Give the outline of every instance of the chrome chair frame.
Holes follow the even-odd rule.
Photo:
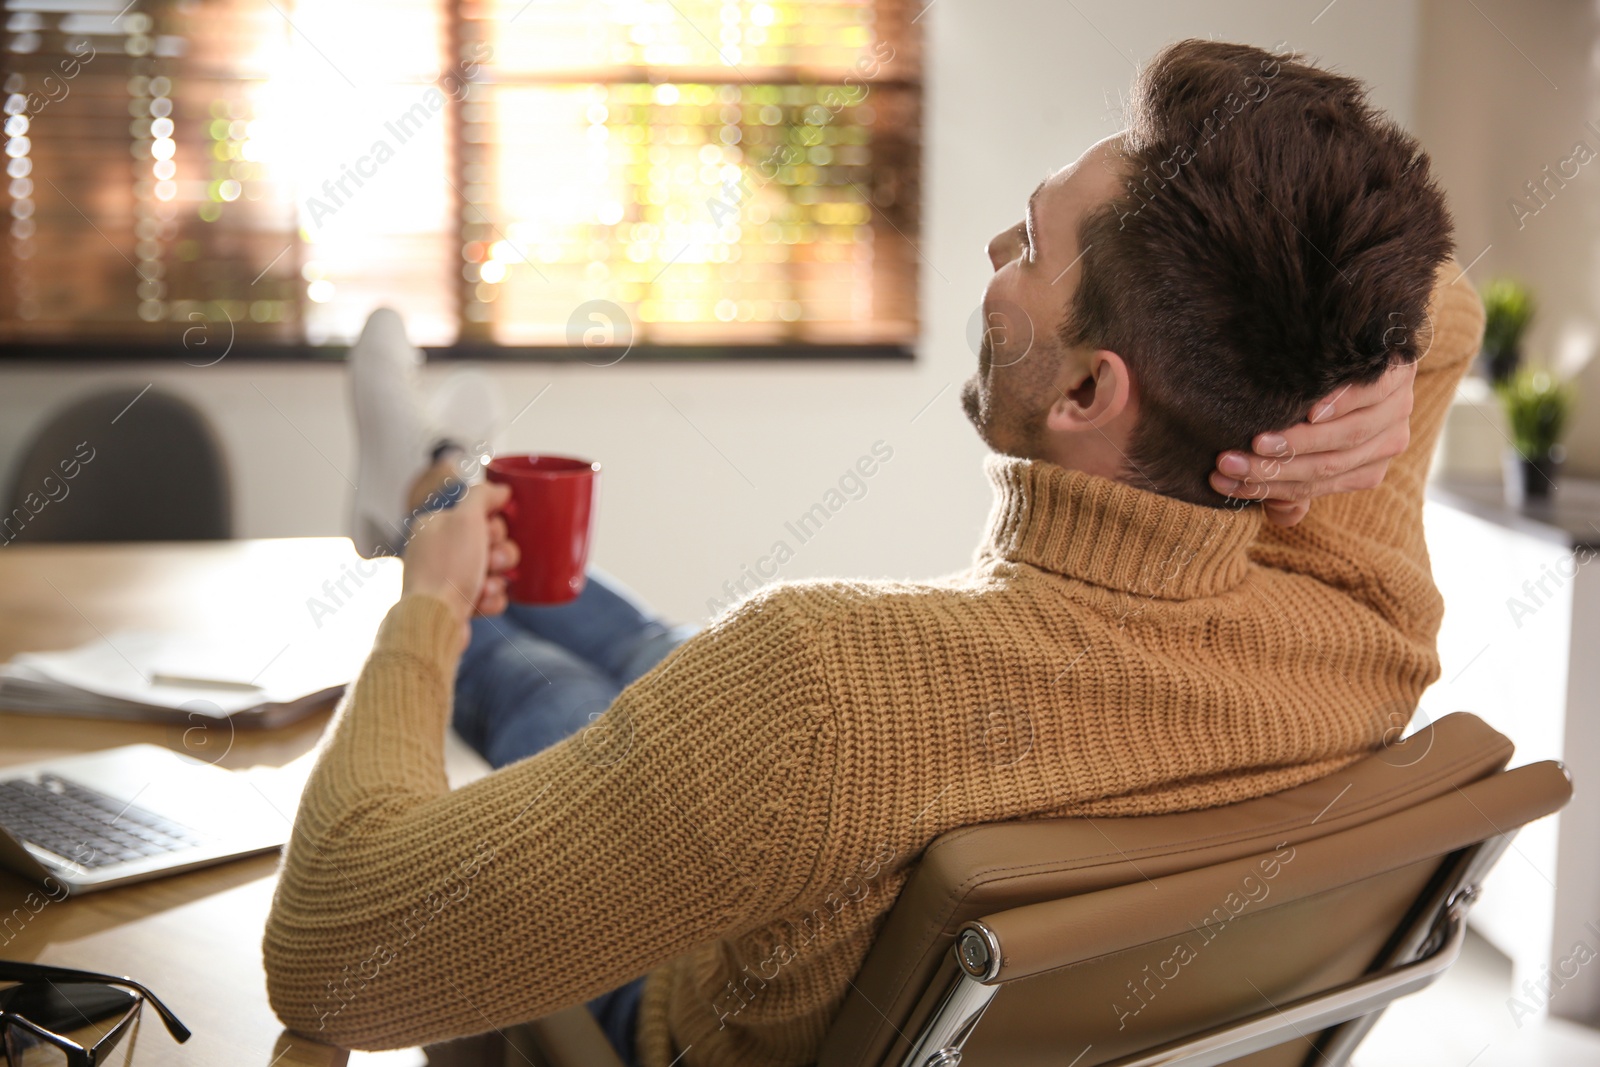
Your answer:
[[[1305,1034],[1332,1029],[1326,1046],[1311,1054],[1319,1062],[1342,1067],[1385,1007],[1395,1000],[1433,984],[1457,959],[1466,935],[1466,915],[1479,896],[1479,881],[1501,856],[1514,833],[1485,841],[1446,860],[1438,888],[1396,940],[1388,961],[1373,972],[1346,983],[1149,1050],[1110,1061],[1099,1067],[1216,1067]],[[980,920],[963,925],[951,950],[961,973],[948,985],[899,1067],[957,1067],[962,1061],[962,1049],[1004,983],[997,981],[1003,949],[996,934]]]

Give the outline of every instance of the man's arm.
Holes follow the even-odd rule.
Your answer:
[[[1397,624],[1408,625],[1418,621],[1418,611],[1434,615],[1432,583],[1422,529],[1422,512],[1427,471],[1457,385],[1479,350],[1483,325],[1482,303],[1454,260],[1441,267],[1429,309],[1432,339],[1416,366],[1408,445],[1389,465],[1386,475],[1378,486],[1317,499],[1304,522],[1290,529],[1265,528],[1256,550],[1256,560],[1267,565],[1303,573],[1351,590]],[[1425,587],[1429,594],[1426,610],[1415,596]]]
[[[390,612],[368,662],[340,710],[306,787],[263,938],[269,997],[280,1018],[293,1029],[348,1048],[402,1047],[502,1027],[581,1002],[635,978],[704,941],[775,913],[799,893],[817,852],[815,799],[831,771],[825,691],[807,626],[778,594],[754,598],[689,642],[624,693],[588,731],[457,791],[448,792],[442,758],[462,615],[458,608],[432,595],[410,594]]]

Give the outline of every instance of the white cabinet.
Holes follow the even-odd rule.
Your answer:
[[[1430,485],[1424,523],[1435,579],[1446,604],[1439,642],[1442,677],[1423,696],[1418,723],[1461,709],[1478,715],[1516,743],[1515,765],[1548,758],[1565,761],[1575,782],[1574,799],[1560,815],[1526,827],[1500,861],[1473,916],[1473,926],[1514,961],[1516,995],[1525,1007],[1588,1023],[1600,1023],[1600,789],[1600,565],[1600,483],[1565,478],[1553,502],[1521,512],[1505,507],[1498,483],[1442,479]]]

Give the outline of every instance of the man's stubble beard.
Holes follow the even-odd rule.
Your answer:
[[[992,341],[986,330],[981,338],[977,355],[977,367],[961,388],[960,400],[963,411],[979,436],[990,449],[999,452],[1004,450],[995,441],[993,388],[984,389],[984,379],[990,375],[993,362]]]
[[[961,388],[960,401],[964,413],[985,445],[994,452],[1022,459],[1038,459],[1044,456],[1045,433],[1044,427],[1051,400],[1046,398],[1037,406],[1039,410],[1021,411],[1018,403],[1007,404],[998,400],[993,372],[994,354],[991,340],[985,335],[980,345],[977,369]],[[1031,349],[1023,355],[1025,359],[1054,358],[1054,353],[1049,350],[1035,352]],[[1005,366],[1015,366],[1018,360]]]
[[[963,382],[960,393],[960,401],[963,412],[980,437],[989,445],[986,423],[988,414],[986,405],[983,400],[977,374]]]

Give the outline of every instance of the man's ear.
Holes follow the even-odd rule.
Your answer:
[[[1121,415],[1131,400],[1132,384],[1128,370],[1122,358],[1114,352],[1101,349],[1090,354],[1086,367],[1081,365],[1073,369],[1074,378],[1059,394],[1047,413],[1046,426],[1049,431],[1070,432],[1099,428]]]

